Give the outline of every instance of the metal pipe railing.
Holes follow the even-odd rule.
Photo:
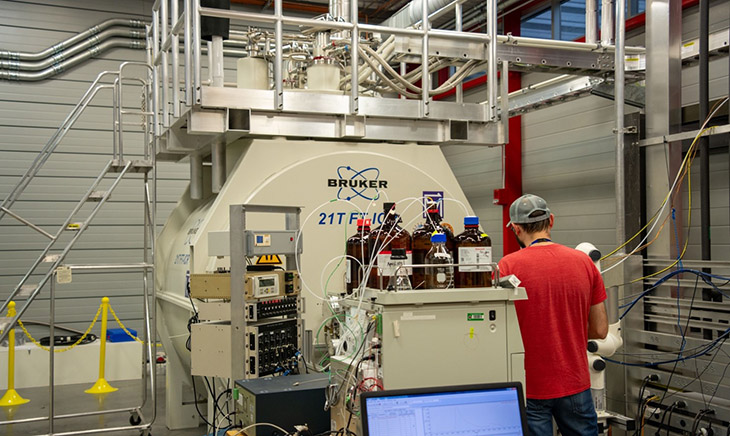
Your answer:
[[[625,23],[624,14],[625,0],[616,0],[616,41],[614,80],[615,96],[614,100],[616,123],[616,154],[615,158],[616,166],[615,180],[616,208],[616,233],[617,241],[624,241],[628,238],[626,234],[625,203],[626,191],[625,168],[625,145],[624,112],[625,70],[624,66],[625,62],[624,48],[625,40]]]
[[[351,32],[351,66],[350,103],[350,112],[354,114],[359,113],[359,49],[360,29],[358,25],[358,1],[351,1],[350,24],[353,26]]]
[[[489,105],[488,115],[490,120],[495,121],[497,116],[497,41],[495,37],[495,41],[490,41],[488,48],[489,52],[488,60],[487,85],[487,90]],[[487,0],[487,31],[488,35],[496,37],[497,33],[497,0]]]
[[[429,117],[429,109],[431,81],[431,77],[428,73],[429,69],[429,33],[430,23],[428,17],[429,14],[428,1],[422,0],[421,4],[422,4],[422,55],[421,59],[422,71],[425,73],[421,75],[422,91],[421,98],[422,110],[423,117]]]
[[[283,39],[283,23],[282,0],[274,0],[275,16],[275,46],[274,85],[275,89],[274,102],[274,109],[279,110],[283,109],[283,55],[282,51]]]

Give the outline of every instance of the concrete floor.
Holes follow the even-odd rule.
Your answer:
[[[123,408],[134,408],[142,402],[141,382],[127,381],[109,383],[120,390],[107,395],[102,405],[97,398],[83,392],[91,386],[80,385],[57,386],[55,396],[55,415],[82,412]],[[54,434],[65,432],[70,434],[87,429],[128,426],[130,417],[128,412],[79,418],[57,419],[54,423]],[[14,411],[0,408],[0,422],[12,419],[22,419],[48,415],[48,388],[27,388],[18,390],[21,396],[32,401],[19,407]],[[164,394],[165,378],[163,368],[158,368],[157,405],[157,417],[151,431],[151,436],[201,436],[206,434],[205,426],[193,429],[170,431],[164,426],[165,408]],[[48,420],[38,422],[9,425],[0,425],[0,435],[26,436],[35,435],[49,435]],[[140,432],[136,430],[129,431],[105,432],[101,434],[127,436],[139,436]],[[147,418],[151,413],[150,398],[143,412]],[[200,410],[206,410],[203,403]],[[15,413],[12,417],[8,413]]]

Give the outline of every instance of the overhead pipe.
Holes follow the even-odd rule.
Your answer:
[[[400,28],[406,28],[411,26],[423,19],[423,2],[425,1],[428,14],[430,14],[448,5],[452,0],[414,0],[405,6],[389,18],[381,23],[382,26]]]
[[[31,71],[37,71],[45,69],[103,42],[113,37],[120,37],[144,40],[146,36],[144,31],[132,30],[128,28],[114,28],[108,29],[64,50],[58,52],[47,58],[37,61],[0,60],[0,69]]]
[[[0,80],[23,81],[38,81],[48,79],[69,69],[112,48],[118,48],[145,49],[145,41],[122,38],[112,38],[97,45],[91,47],[85,51],[61,62],[38,72],[25,72],[10,70],[0,70]]]
[[[700,22],[699,47],[699,123],[702,124],[708,116],[710,111],[709,104],[709,0],[700,0],[699,8]],[[700,198],[701,220],[701,248],[702,260],[711,260],[710,211],[709,152],[709,136],[702,136],[699,141],[700,157]]]
[[[71,47],[80,42],[92,37],[113,26],[121,26],[144,29],[147,23],[143,21],[134,19],[109,19],[82,32],[56,44],[40,52],[34,53],[4,50],[0,50],[0,59],[9,59],[19,61],[38,61],[53,56],[58,53]]]

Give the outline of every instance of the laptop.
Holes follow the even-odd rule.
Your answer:
[[[364,436],[517,436],[528,435],[525,406],[521,383],[517,382],[444,387],[407,389],[366,392],[361,395],[361,415]]]

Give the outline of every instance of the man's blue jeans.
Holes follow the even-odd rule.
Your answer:
[[[527,399],[527,419],[531,436],[553,436],[552,420],[554,418],[562,436],[594,436],[598,435],[597,418],[591,393],[589,389],[580,393],[569,396],[547,400]]]

